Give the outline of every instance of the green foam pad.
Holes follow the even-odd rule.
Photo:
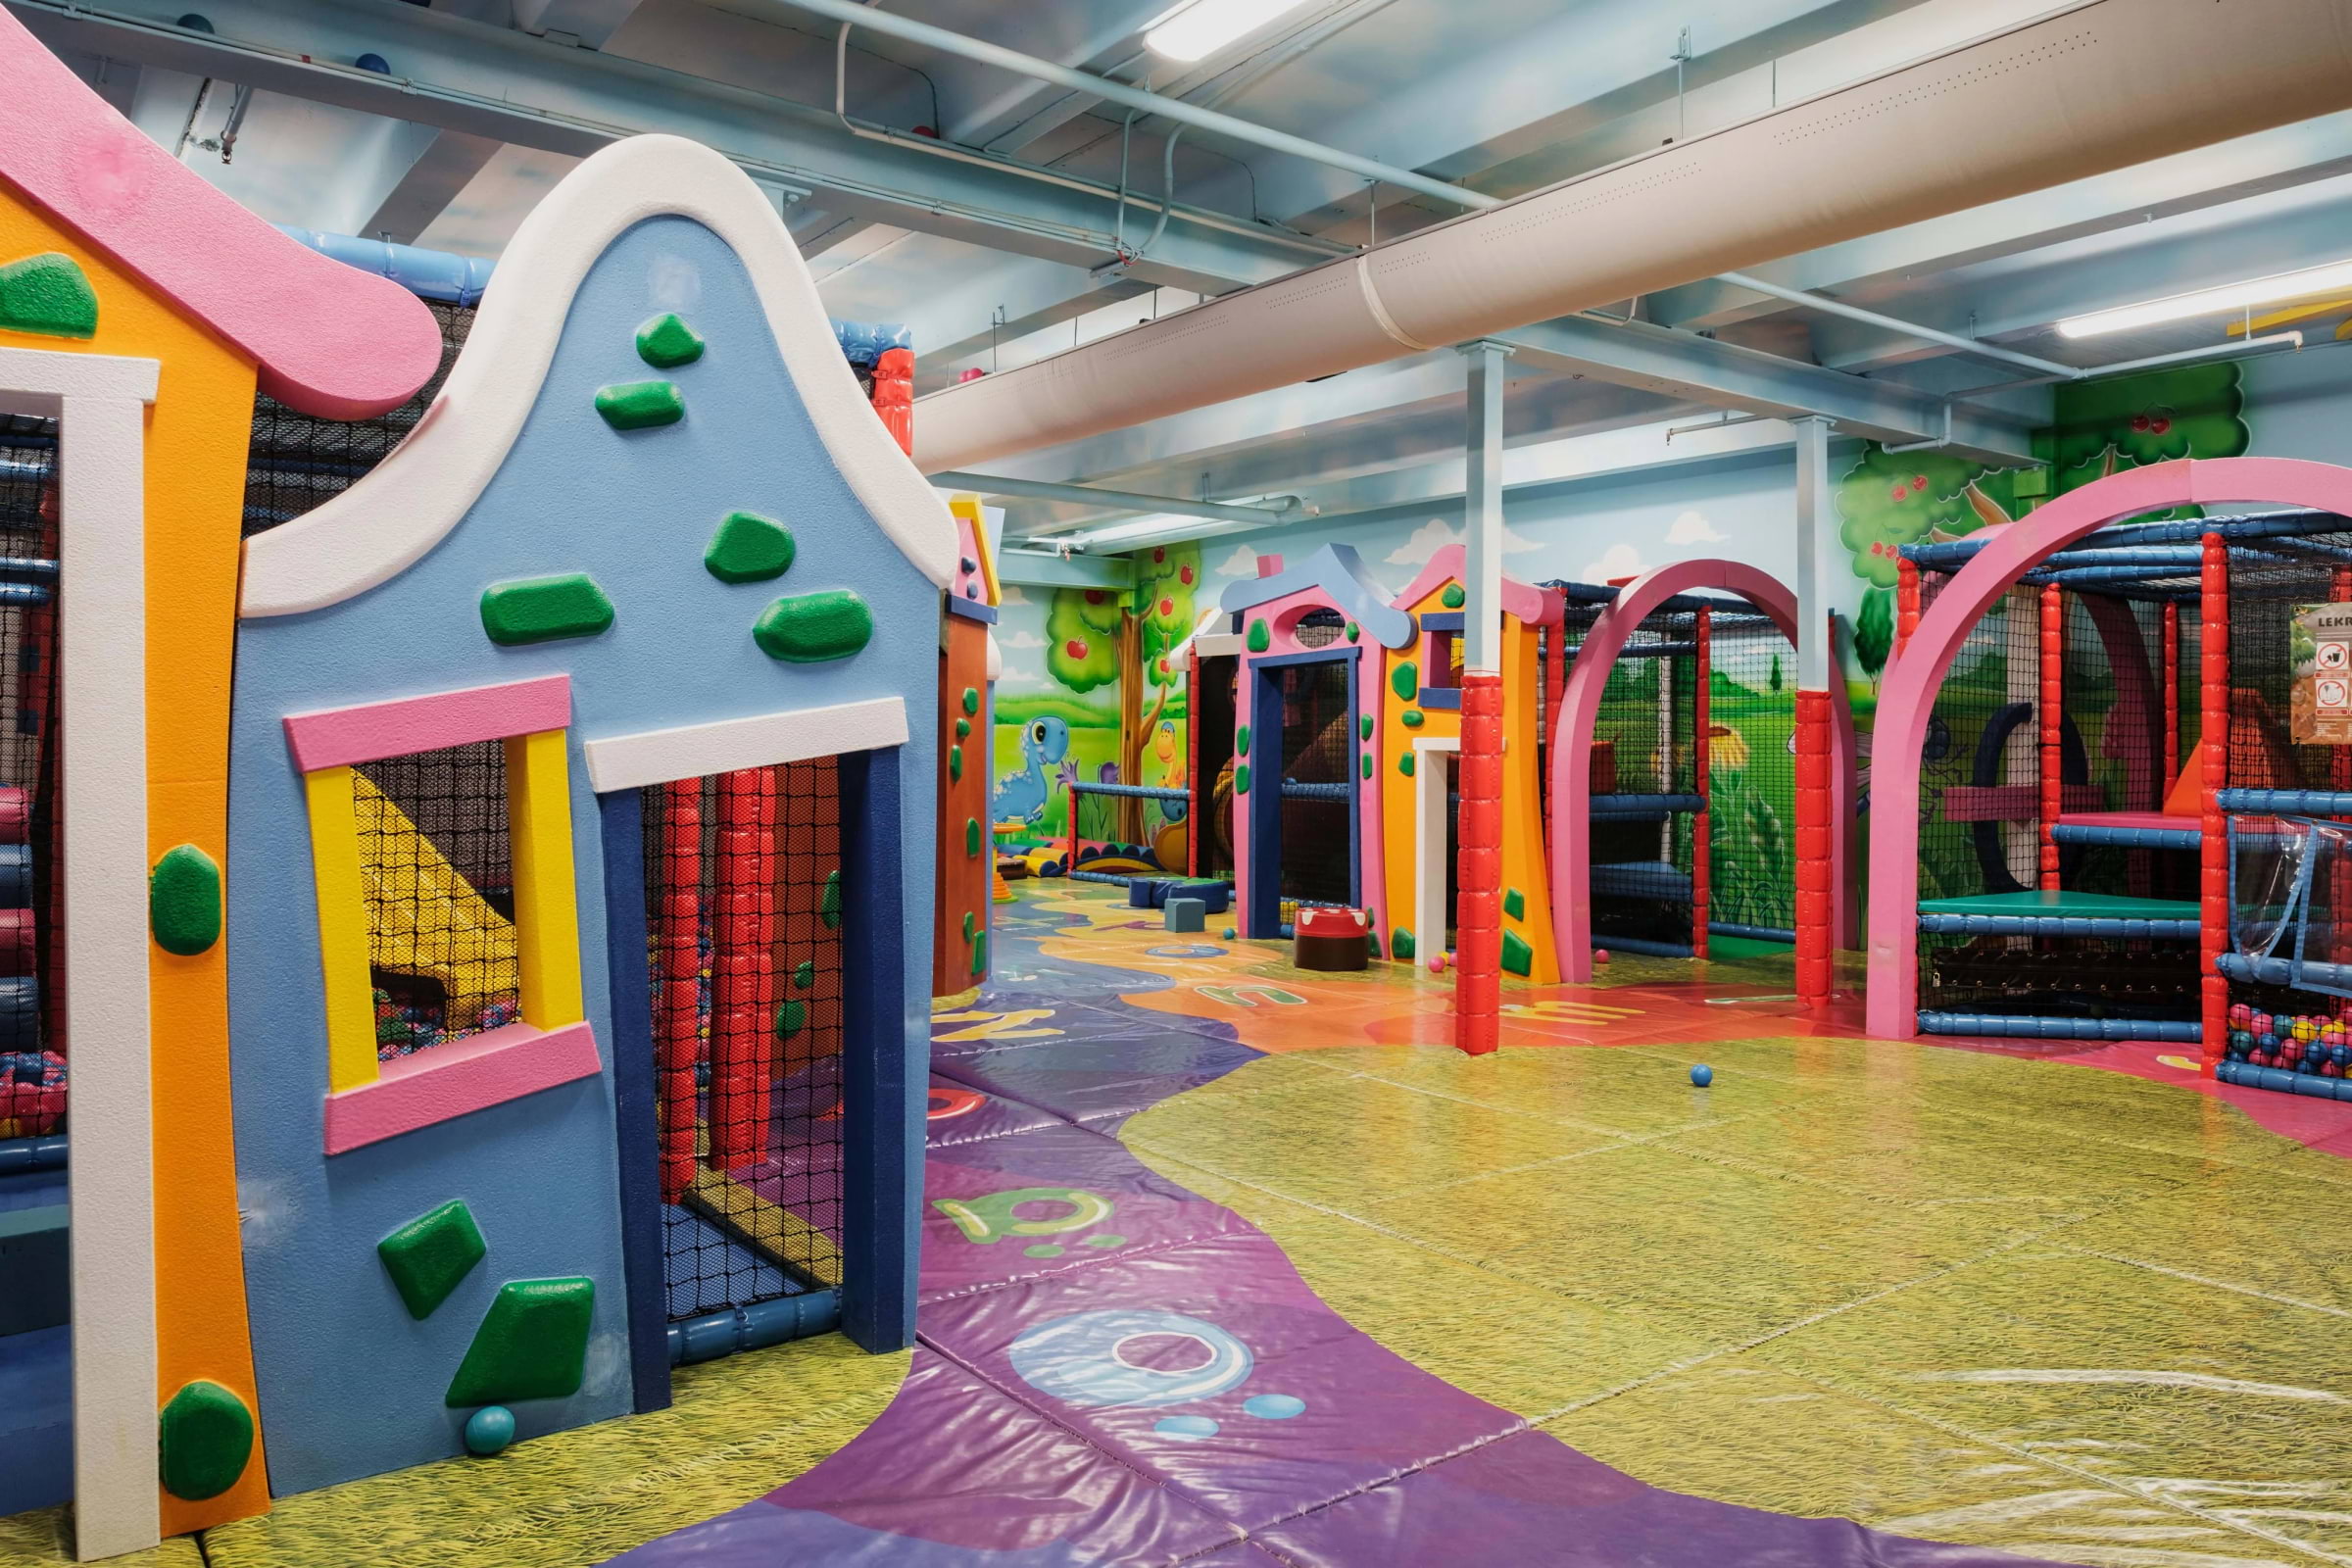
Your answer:
[[[1922,901],[1918,906],[1919,912],[1992,915],[2061,916],[2136,919],[2199,919],[2200,911],[2197,902],[2117,896],[2062,891],[2028,891],[2019,893],[1977,896]]]
[[[979,694],[976,688],[966,686],[963,690],[961,697],[961,705],[966,714],[976,714],[979,707]]]
[[[1247,763],[1237,765],[1234,771],[1234,793],[1246,795],[1249,791],[1250,780],[1250,769]]]
[[[1418,666],[1413,661],[1403,661],[1397,665],[1391,678],[1392,688],[1399,699],[1407,702],[1414,701],[1418,692]]]
[[[820,897],[819,917],[824,926],[829,929],[838,928],[841,922],[842,912],[841,872],[837,869],[828,874]]]
[[[1237,755],[1248,756],[1251,749],[1251,730],[1250,725],[1240,725],[1236,730],[1235,748]]]
[[[571,573],[495,584],[484,590],[480,603],[481,621],[489,638],[504,647],[599,634],[611,626],[614,617],[613,605],[599,585],[586,573]]]
[[[1391,956],[1397,960],[1409,960],[1415,956],[1416,946],[1414,935],[1408,928],[1397,927],[1392,933],[1389,946]]]
[[[594,1304],[595,1282],[583,1277],[511,1281],[503,1285],[475,1333],[445,1396],[445,1405],[458,1407],[569,1396],[580,1389]]]
[[[962,916],[961,927],[965,940],[970,941],[976,936],[978,928],[976,912],[966,910]]]
[[[1531,973],[1533,951],[1529,944],[1515,932],[1505,929],[1502,938],[1500,964],[1504,971],[1524,977]]]
[[[1466,594],[1462,586],[1456,583],[1446,583],[1441,594],[1441,603],[1446,610],[1454,610],[1462,608],[1466,602]]]
[[[679,421],[686,412],[682,397],[675,384],[663,379],[604,386],[597,391],[594,402],[598,413],[613,430],[632,430],[663,426]]]
[[[793,970],[793,982],[796,989],[805,991],[813,988],[815,976],[815,967],[812,960],[803,959]]]
[[[774,1026],[774,1035],[780,1040],[789,1040],[799,1033],[807,1024],[808,1012],[807,1004],[797,1000],[787,1000],[780,1004]]]
[[[378,1242],[378,1255],[413,1319],[422,1320],[438,1308],[464,1278],[486,1254],[486,1245],[466,1202],[455,1199],[407,1223]]]
[[[1264,653],[1270,648],[1270,630],[1265,621],[1261,618],[1251,620],[1248,628],[1246,639],[1246,645],[1249,651],[1254,653]]]
[[[1414,755],[1410,750],[1399,754],[1397,760],[1397,769],[1401,776],[1412,777],[1415,772],[1415,763]]]
[[[1524,918],[1525,910],[1525,902],[1521,891],[1515,887],[1506,889],[1502,906],[1504,913],[1511,918]]]
[[[1373,774],[1373,760],[1368,752],[1360,758],[1360,770],[1362,778],[1369,779]]]
[[[973,976],[983,975],[987,972],[988,962],[989,939],[988,933],[980,932],[973,940],[973,954],[969,973]]]
[[[750,512],[731,512],[719,524],[706,550],[704,564],[711,575],[731,584],[770,579],[782,575],[792,564],[797,551],[792,533],[779,522]]]
[[[966,739],[971,735],[972,726],[969,718],[959,716],[956,721],[955,732],[958,740]]]
[[[821,662],[850,657],[865,647],[873,632],[872,613],[861,597],[852,590],[836,589],[778,599],[768,606],[754,626],[755,642],[773,659],[791,662]]]
[[[55,252],[32,255],[0,267],[0,327],[28,334],[79,338],[93,337],[98,326],[98,302],[84,271],[72,258]]]
[[[1350,620],[1346,623],[1346,635],[1350,644],[1360,640],[1361,630],[1357,622]]]
[[[1375,722],[1373,716],[1368,713],[1361,716],[1359,723],[1361,739],[1369,740],[1372,736]]]
[[[1407,728],[1419,728],[1425,723],[1425,715],[1418,710],[1408,709],[1401,711],[1399,715],[1400,722]]]
[[[975,857],[980,854],[982,846],[982,830],[976,818],[967,818],[964,835],[967,856]]]
[[[951,781],[959,781],[963,770],[963,760],[961,743],[951,743],[948,758],[948,764]]]
[[[636,335],[636,350],[646,363],[659,368],[670,368],[693,363],[702,357],[706,348],[705,340],[673,312],[651,318],[640,326]]]
[[[182,1386],[159,1414],[159,1453],[162,1486],[174,1496],[192,1501],[210,1498],[229,1490],[243,1473],[252,1453],[257,1429],[253,1413],[236,1394],[215,1383],[198,1379]]]
[[[191,956],[207,952],[219,939],[222,926],[221,873],[218,864],[207,853],[192,845],[181,844],[165,853],[150,875],[150,928],[158,946],[174,955]]]

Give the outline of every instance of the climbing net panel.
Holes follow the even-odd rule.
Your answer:
[[[1351,905],[1355,900],[1351,787],[1358,745],[1350,707],[1348,665],[1338,660],[1280,667],[1278,673],[1282,707],[1280,737],[1282,767],[1278,779],[1267,779],[1255,787],[1281,787],[1280,898],[1313,904]]]
[[[0,415],[0,1140],[49,1137],[66,1132],[68,1088],[62,983],[64,954],[57,872],[61,823],[58,810],[56,583],[58,570],[54,422]]]

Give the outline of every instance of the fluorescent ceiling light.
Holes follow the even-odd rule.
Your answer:
[[[1147,29],[1144,42],[1155,54],[1179,62],[1194,62],[1267,24],[1303,4],[1305,0],[1189,0],[1163,16]]]
[[[2060,334],[2070,339],[2132,329],[2174,320],[2225,314],[2352,287],[2352,260],[2235,283],[2064,319],[2057,324]]]

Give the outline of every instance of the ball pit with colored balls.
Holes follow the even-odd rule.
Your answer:
[[[1692,1085],[1699,1088],[1710,1087],[1714,1075],[1711,1066],[1704,1064],[1695,1064],[1690,1070],[1690,1079]]]
[[[498,1453],[511,1445],[516,1434],[515,1416],[509,1408],[499,1405],[489,1405],[476,1410],[466,1420],[464,1430],[464,1440],[468,1452],[477,1456],[488,1456]]]

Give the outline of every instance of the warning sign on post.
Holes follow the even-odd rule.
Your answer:
[[[2296,744],[2352,745],[2352,604],[2332,603],[2298,608],[2294,615],[2291,642],[2294,676],[2291,701],[2291,737]]]

